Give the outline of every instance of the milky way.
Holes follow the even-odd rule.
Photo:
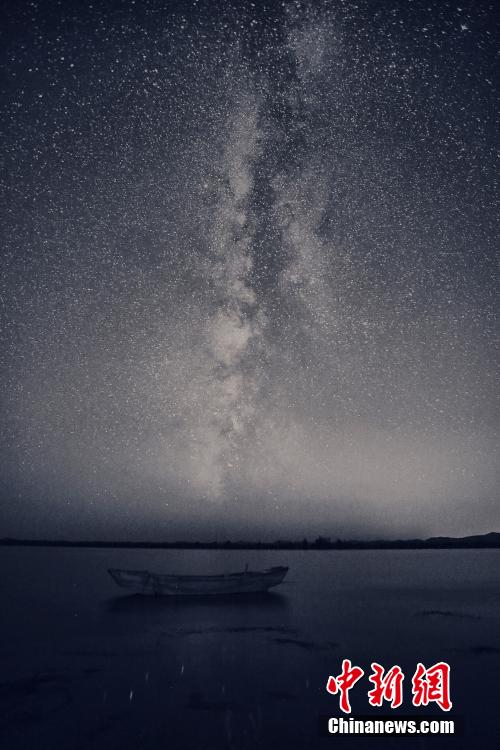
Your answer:
[[[490,3],[385,2],[273,3],[145,2],[6,3],[2,95],[3,151],[2,398],[2,527],[10,534],[151,538],[304,535],[361,536],[482,532],[498,527],[495,402],[495,303],[497,215],[495,58],[498,39]]]

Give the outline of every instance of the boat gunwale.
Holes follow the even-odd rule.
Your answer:
[[[114,579],[116,574],[121,578],[122,575],[144,579],[152,579],[168,581],[183,581],[187,582],[204,581],[219,581],[238,578],[265,578],[270,577],[275,574],[285,574],[288,570],[288,566],[277,566],[261,571],[244,571],[236,573],[208,575],[196,575],[166,574],[152,573],[146,570],[129,570],[109,568],[108,571]]]

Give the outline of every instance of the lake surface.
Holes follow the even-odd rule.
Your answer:
[[[352,551],[210,551],[25,548],[1,548],[2,571],[0,625],[0,746],[6,750],[84,748],[132,750],[175,749],[203,750],[334,747],[499,747],[500,593],[500,550]],[[338,697],[326,694],[327,676],[340,674],[343,657],[364,668],[367,675],[351,691],[352,716],[374,713],[397,714],[388,707],[370,710],[367,697],[370,662],[377,661],[387,668],[399,663],[405,673],[403,714],[415,713],[416,718],[435,713],[438,718],[461,717],[465,726],[463,737],[430,736],[389,738],[319,737],[318,715],[340,716]],[[289,564],[288,578],[274,592],[260,597],[219,600],[175,600],[130,596],[116,586],[106,572],[109,567],[185,573],[241,571],[247,562],[252,570]],[[433,707],[414,709],[411,704],[411,677],[419,660],[428,666],[443,660],[451,665],[451,697],[454,704],[450,716]]]

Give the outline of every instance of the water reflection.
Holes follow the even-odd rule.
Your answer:
[[[287,598],[280,594],[274,593],[258,593],[254,594],[234,595],[213,595],[209,597],[175,597],[161,596],[157,597],[138,594],[114,597],[107,600],[107,611],[116,614],[129,612],[135,614],[157,612],[163,610],[171,611],[200,609],[207,610],[223,608],[227,611],[233,610],[239,612],[256,608],[260,610],[285,611],[289,606]]]

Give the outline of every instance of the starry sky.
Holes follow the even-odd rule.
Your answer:
[[[0,365],[2,377],[0,456],[1,536],[166,539],[346,537],[383,537],[478,533],[500,529],[495,376],[498,350],[495,337],[497,204],[498,25],[493,2],[423,0],[332,0],[328,2],[237,2],[233,0],[102,0],[94,2],[9,0],[2,4],[2,248]]]

